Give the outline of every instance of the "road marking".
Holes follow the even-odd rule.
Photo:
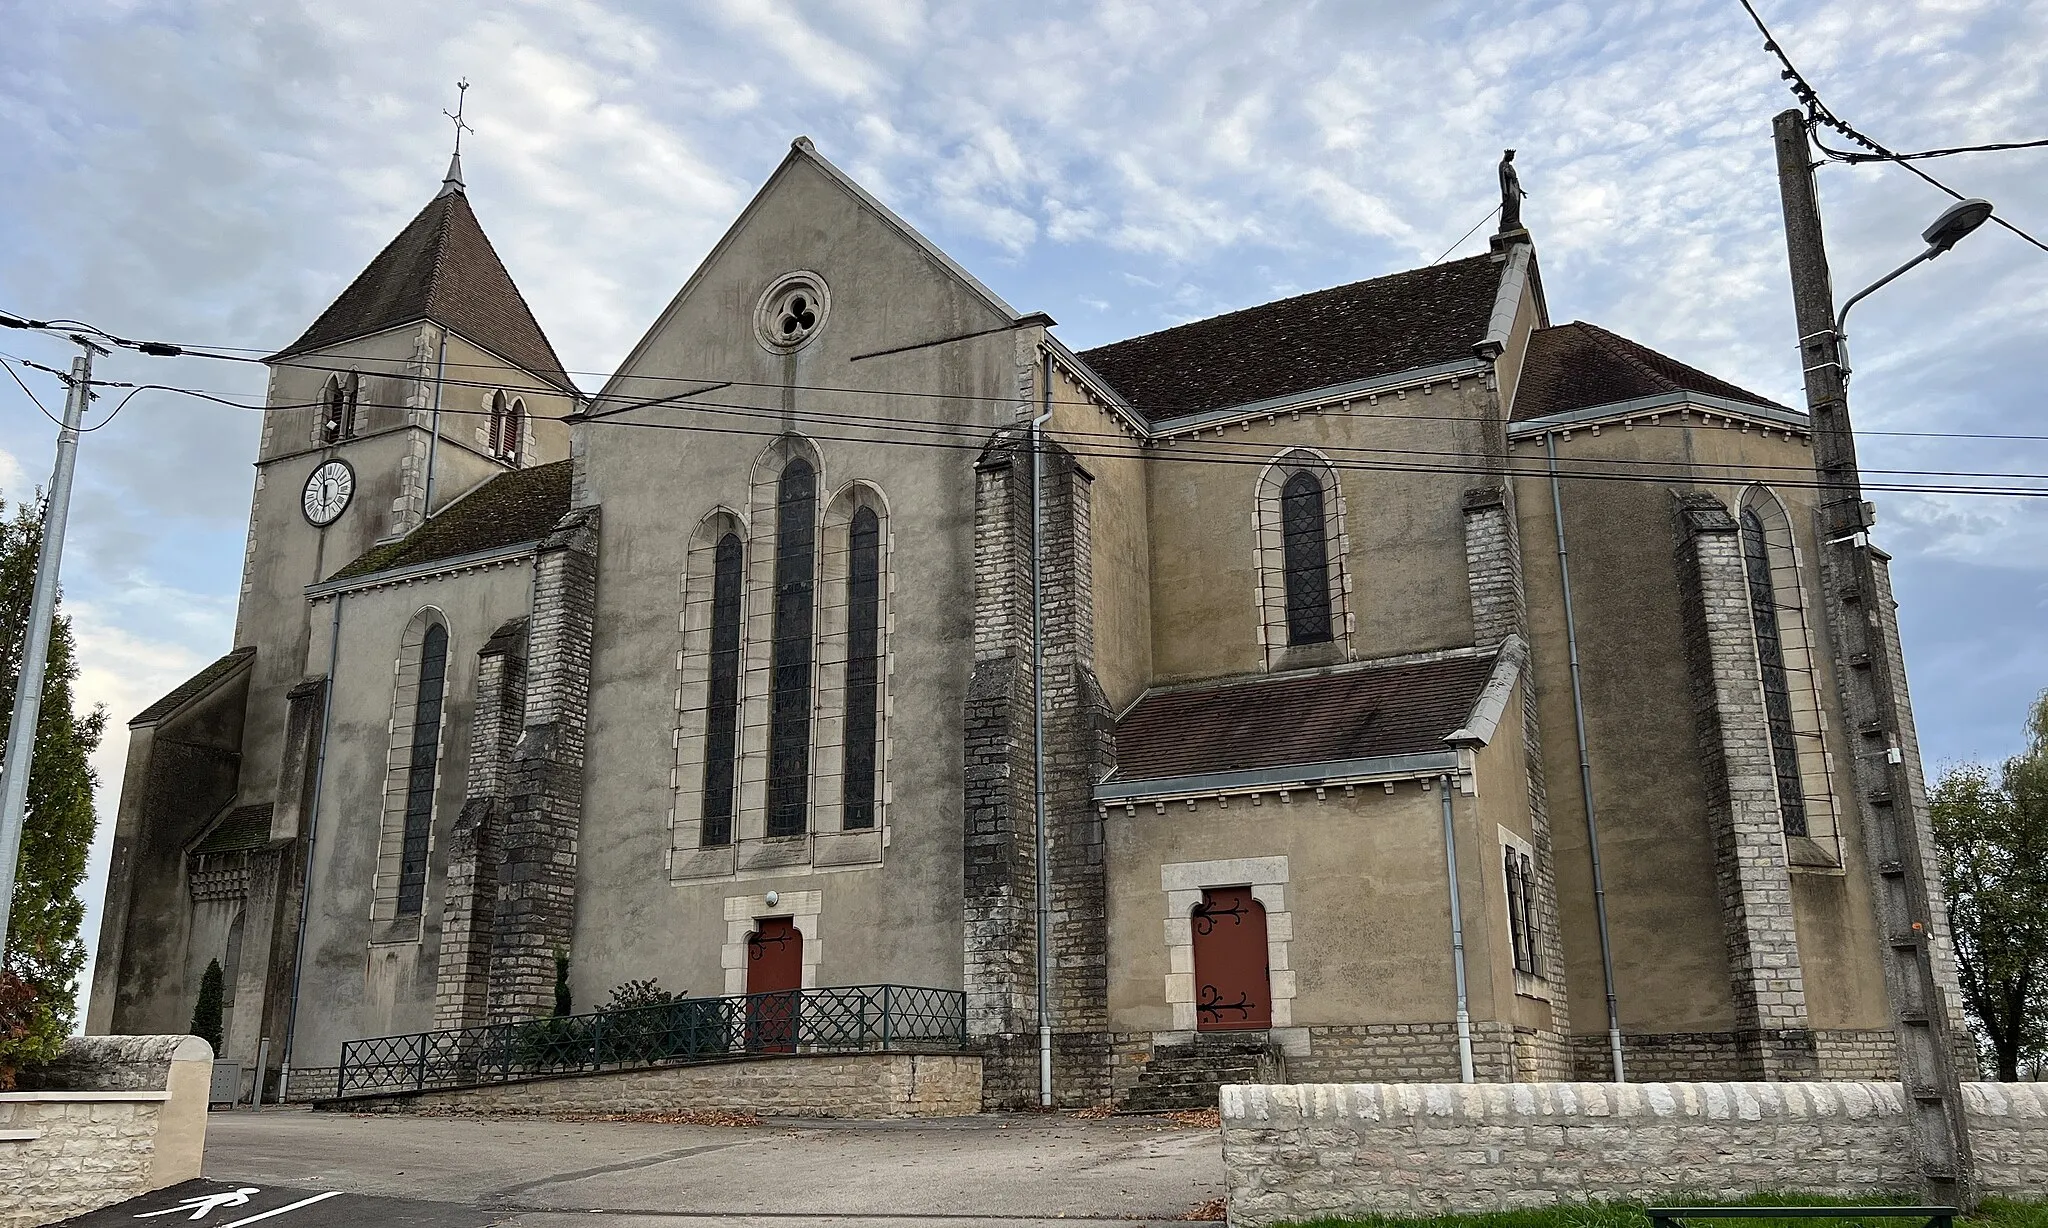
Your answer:
[[[329,1191],[306,1198],[299,1201],[223,1224],[218,1228],[235,1228],[289,1212],[340,1195],[343,1191]]]

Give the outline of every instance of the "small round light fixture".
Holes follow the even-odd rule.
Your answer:
[[[1944,253],[1990,218],[1993,212],[1993,204],[1977,197],[1960,201],[1946,209],[1923,233],[1922,238],[1929,246],[1933,255]]]
[[[779,892],[771,890],[765,894],[764,899],[766,905],[772,908],[779,904]]]
[[[830,305],[829,291],[821,277],[813,271],[801,270],[780,276],[764,293],[756,307],[755,322],[758,340],[772,353],[791,353],[808,344],[823,327]]]

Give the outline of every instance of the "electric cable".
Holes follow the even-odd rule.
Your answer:
[[[874,431],[894,430],[905,435],[972,441],[982,447],[1001,424],[979,424],[895,417],[883,422],[865,415],[821,410],[794,411],[740,403],[686,399],[687,393],[620,405],[604,414],[581,414],[579,421],[603,425],[619,414],[659,408],[694,410],[714,415],[793,420],[839,428]],[[1106,441],[1110,446],[1095,455],[1160,457],[1175,453],[1182,459],[1209,459],[1269,463],[1275,447],[1284,450],[1305,445],[1264,440],[1237,445],[1224,440],[1134,445],[1128,433],[1070,429],[1059,432],[1066,439]],[[1713,471],[1738,468],[1747,473],[1812,474],[1812,466],[1752,463],[1741,466],[1636,457],[1579,457],[1574,463],[1587,466]],[[1323,444],[1312,445],[1319,453],[1370,457],[1407,456],[1447,460],[1469,460],[1475,454],[1460,450]],[[1899,477],[1949,477],[2048,481],[2048,474],[1970,470],[1868,469],[1871,474]],[[243,404],[192,390],[161,385],[148,386],[192,395],[248,412],[271,413],[324,408],[322,401],[259,406]],[[412,405],[358,400],[357,409],[411,410]],[[494,411],[443,406],[443,415],[489,417]],[[914,444],[914,437],[889,441]],[[1236,448],[1259,449],[1249,456]]]
[[[903,424],[831,415],[811,415],[823,428],[869,432],[857,435],[809,433],[810,438],[834,442],[880,444],[978,452],[987,450],[1003,428],[948,424],[938,428],[907,428]],[[1418,449],[1345,449],[1375,455],[1420,456],[1426,460],[1400,461],[1341,455],[1327,459],[1332,468],[1360,471],[1462,474],[1485,476],[1542,476],[1548,471],[1518,466],[1514,457],[1487,462],[1468,453]],[[1144,449],[1122,436],[1083,432],[1074,434],[1115,441],[1119,446],[1085,445],[1067,448],[1073,455],[1101,459],[1143,459],[1190,463],[1269,466],[1274,457],[1296,445],[1266,441],[1257,455],[1216,450],[1199,444]],[[665,400],[668,407],[771,421],[773,425],[755,428],[676,422],[635,421],[616,416],[582,420],[592,425],[774,438],[788,433],[782,423],[789,415],[779,408]],[[2048,497],[2048,487],[2006,487],[1930,482],[1872,482],[1867,488],[1901,493],[1962,494],[2021,497]],[[1613,458],[1579,458],[1579,464],[1591,461],[1622,463],[1654,469],[1732,470],[1745,474],[1765,469],[1811,473],[1807,466],[1745,466]],[[1678,485],[1713,480],[1678,474],[1575,470],[1564,475],[1578,480],[1605,480]],[[1960,476],[2048,482],[2048,474],[1990,474],[1971,471],[1877,471],[1899,476]],[[1831,489],[1830,483],[1783,477],[1770,483],[1785,489]],[[443,408],[444,414],[486,417],[492,411]],[[410,405],[368,403],[367,408],[410,410]]]
[[[1822,101],[1817,91],[1791,61],[1750,0],[1738,0],[1765,39],[1764,46],[1782,65],[1781,77],[1788,81],[1791,92],[1807,108],[1809,128],[1826,126],[1871,151],[1869,155],[1855,155],[1849,151],[1833,150],[1819,143],[1816,133],[1816,145],[1831,159],[1839,161],[1891,161],[1959,202],[1966,196],[1912,164],[1911,160],[1890,150],[1840,118]],[[1994,212],[1988,219],[2047,253],[2048,244]],[[2029,146],[2047,142],[2025,142]]]

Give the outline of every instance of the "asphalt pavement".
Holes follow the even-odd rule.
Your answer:
[[[1090,1220],[1165,1225],[1222,1194],[1223,1175],[1217,1131],[1150,1118],[1083,1119],[1032,1115],[990,1115],[937,1122],[769,1120],[752,1126],[338,1114],[289,1109],[214,1114],[209,1122],[204,1181],[167,1190],[66,1223],[77,1228],[144,1228],[196,1222],[206,1228],[261,1222],[268,1228],[335,1228],[385,1224],[441,1228],[563,1228],[601,1213],[617,1228],[679,1228],[692,1220],[723,1228],[1037,1228]],[[204,1208],[183,1199],[220,1199]]]

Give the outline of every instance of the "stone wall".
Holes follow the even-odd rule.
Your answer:
[[[28,1228],[86,1212],[200,1175],[213,1052],[194,1036],[72,1037],[51,1066],[21,1073],[18,1090],[0,1094],[0,1228]]]
[[[1335,1216],[1473,1213],[1592,1199],[1741,1198],[1766,1189],[1853,1196],[1913,1191],[1917,1183],[1900,1087],[1891,1083],[1787,1082],[1761,1083],[1338,1084],[1228,1087],[1221,1102],[1230,1223],[1243,1227]],[[2037,1198],[2048,1192],[2048,1084],[1965,1084],[1983,1194]]]
[[[322,1102],[319,1107],[350,1112],[457,1112],[487,1114],[692,1111],[751,1112],[771,1116],[844,1118],[945,1117],[978,1114],[982,1101],[982,1065],[980,1057],[945,1054],[860,1053],[777,1056],[684,1066],[562,1076],[471,1088]]]

